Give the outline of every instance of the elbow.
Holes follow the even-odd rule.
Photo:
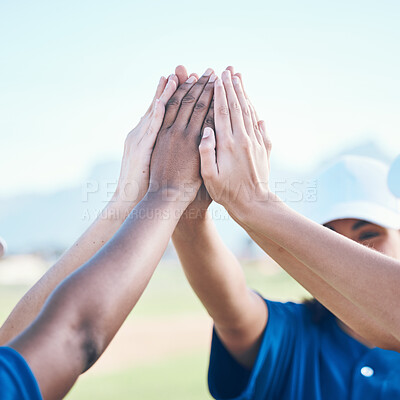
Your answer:
[[[91,337],[86,337],[83,341],[81,346],[82,362],[82,373],[86,372],[87,370],[91,368],[100,357],[102,353],[99,348],[97,341]]]
[[[100,357],[104,351],[106,347],[106,339],[103,334],[97,332],[89,321],[84,320],[78,324],[78,326],[80,341],[79,345],[82,363],[82,373],[86,372],[89,369],[95,364]]]

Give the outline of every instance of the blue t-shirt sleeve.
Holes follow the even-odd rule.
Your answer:
[[[30,368],[22,356],[15,350],[9,347],[0,347],[0,400],[42,400],[38,384]]]
[[[226,349],[214,330],[211,350],[208,380],[210,393],[216,399],[253,400],[271,398],[280,391],[285,382],[285,377],[290,367],[295,345],[302,330],[302,316],[304,308],[302,305],[293,303],[282,303],[265,300],[268,308],[268,321],[262,339],[258,355],[252,370],[248,370],[239,364]],[[257,384],[258,380],[262,384]]]

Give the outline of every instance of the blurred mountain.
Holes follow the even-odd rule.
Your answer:
[[[9,253],[26,253],[37,252],[48,254],[62,251],[73,243],[103,209],[115,188],[120,168],[119,162],[113,161],[96,165],[93,169],[86,180],[79,186],[47,194],[29,194],[0,199],[0,235],[7,241]],[[291,170],[273,162],[270,185],[272,190],[276,192],[280,197],[292,207],[300,211],[304,195],[314,190],[312,178],[319,169],[339,156],[346,154],[355,154],[369,156],[389,163],[390,159],[374,142],[367,142],[352,148],[346,149],[328,158],[326,163],[322,165],[316,165],[311,171]],[[247,234],[238,225],[231,221],[224,209],[217,205],[213,205],[211,211],[219,232],[229,247],[233,250],[236,255],[246,258],[260,257],[263,253],[248,238]],[[166,253],[167,257],[174,257],[174,252],[170,247]]]

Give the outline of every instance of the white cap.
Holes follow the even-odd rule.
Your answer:
[[[388,177],[388,185],[390,189],[395,196],[400,197],[400,154],[394,161],[391,166]]]
[[[306,204],[307,209],[306,216],[318,223],[323,224],[335,220],[348,218],[365,220],[387,228],[400,229],[400,201],[390,191],[387,184],[388,166],[372,158],[357,156],[344,156],[320,174],[316,180],[316,201]]]

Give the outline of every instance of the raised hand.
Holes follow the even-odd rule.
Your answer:
[[[176,75],[172,74],[167,78],[161,77],[153,100],[145,114],[141,119],[137,126],[128,134],[125,143],[120,175],[116,191],[114,196],[116,200],[126,205],[128,213],[141,200],[147,191],[149,183],[149,168],[151,156],[158,133],[162,124],[165,112],[165,107],[168,101],[174,93],[178,85],[178,79]]]
[[[196,196],[202,182],[200,174],[200,159],[198,149],[201,137],[201,133],[213,98],[215,76],[209,68],[197,82],[195,76],[189,77],[178,89],[168,102],[163,123],[158,136],[151,160],[149,192],[155,192],[162,191],[166,196],[167,200],[171,194],[173,199],[178,198],[188,203],[192,202]]]
[[[236,75],[232,76],[231,71],[227,70],[222,73],[222,79],[218,79],[215,84],[215,136],[213,130],[208,127],[204,130],[203,138],[199,147],[201,158],[201,174],[207,189],[213,199],[224,206],[235,218],[243,206],[256,199],[263,200],[267,199],[269,194],[268,182],[269,176],[269,156],[271,145],[263,121],[258,121],[254,109],[246,98],[240,77]]]

